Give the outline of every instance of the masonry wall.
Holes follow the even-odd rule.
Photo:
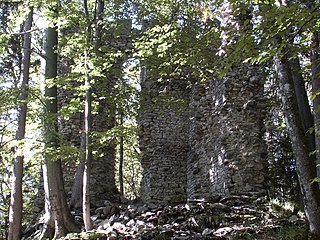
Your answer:
[[[225,161],[230,171],[231,182],[229,189],[231,193],[249,193],[266,194],[266,161],[267,151],[266,144],[263,139],[263,135],[265,131],[263,122],[266,112],[266,100],[264,96],[264,77],[262,72],[258,67],[247,64],[242,65],[233,67],[230,72],[226,80],[225,103],[223,109],[223,115],[222,120],[224,125],[223,128],[224,132],[222,142],[225,147]]]
[[[141,149],[143,154],[142,161],[142,167],[144,168],[142,186],[142,198],[148,202],[164,203],[209,198],[214,196],[244,193],[265,194],[266,146],[263,140],[264,128],[263,124],[265,104],[263,91],[264,79],[258,68],[250,65],[233,66],[227,77],[222,80],[213,79],[209,82],[193,85],[191,89],[184,85],[185,80],[175,81],[177,87],[171,90],[172,95],[178,97],[182,96],[189,105],[183,112],[173,112],[168,106],[163,110],[164,105],[154,104],[155,100],[161,91],[161,86],[150,83],[151,79],[146,79],[141,88],[150,95],[142,101],[143,107],[140,118],[140,125],[142,130],[140,138]]]
[[[94,109],[93,120],[93,152],[95,153],[93,157],[90,181],[91,188],[90,191],[90,200],[92,205],[97,206],[103,205],[105,200],[109,200],[117,203],[120,199],[120,195],[115,183],[115,143],[112,141],[102,141],[102,138],[111,139],[108,135],[110,130],[116,125],[115,115],[117,110],[116,105],[117,93],[113,87],[117,84],[122,77],[122,65],[124,61],[124,56],[118,57],[106,60],[113,66],[100,71],[104,76],[94,79],[95,83],[93,87],[93,100],[96,104]],[[124,52],[129,49],[130,42],[128,36],[131,31],[131,20],[121,20],[109,23],[110,28],[103,31],[101,38],[103,43],[103,47],[111,52]],[[82,112],[77,112],[72,115],[68,121],[61,120],[60,125],[60,131],[67,144],[80,148],[80,132],[84,129],[83,122],[84,117]],[[79,159],[71,159],[71,161],[64,162],[65,182],[66,191],[70,196],[75,181],[76,171],[79,164]],[[74,89],[79,82],[68,83],[70,85],[67,90],[60,89],[59,96],[59,107],[66,106],[73,98],[77,97]],[[70,72],[69,66],[63,66],[64,68],[60,67],[62,75]],[[68,63],[68,60],[62,61]],[[110,58],[110,56],[105,57]]]
[[[144,201],[151,203],[177,203],[184,202],[186,198],[186,170],[188,147],[188,125],[189,113],[187,107],[189,95],[184,81],[174,80],[169,83],[163,84],[150,80],[146,80],[141,83],[142,89],[142,101],[139,120],[140,130],[140,148],[143,154],[142,155],[141,163],[143,168],[143,177],[141,187],[141,194]]]
[[[72,114],[68,113],[68,119],[65,119],[64,116],[59,118],[59,131],[62,136],[63,144],[69,147],[79,148],[78,152],[80,152],[80,133],[83,128],[83,113],[77,112]],[[65,191],[70,198],[71,194],[72,188],[77,167],[79,163],[79,156],[77,153],[76,156],[72,156],[71,158],[67,158],[62,161],[63,167],[65,187]],[[60,110],[68,105],[72,99],[78,97],[70,90],[60,88],[58,91],[58,108]]]
[[[240,67],[234,67],[228,76],[222,80],[214,80],[200,86],[194,86],[191,98],[191,112],[190,133],[189,137],[190,143],[190,149],[187,168],[188,184],[188,199],[201,198],[210,198],[211,196],[220,195],[244,193],[253,193],[262,194],[265,190],[266,148],[263,138],[264,128],[263,124],[265,104],[263,90],[264,79],[260,71],[255,66],[243,65]]]
[[[115,144],[107,142],[102,144],[95,143],[92,150],[98,152],[93,159],[90,179],[91,183],[91,204],[95,206],[103,205],[104,200],[119,201],[119,193],[115,184]],[[78,148],[80,153],[80,135],[84,128],[83,125],[84,114],[76,111],[68,120],[60,120],[60,131],[63,137],[64,143],[66,145]],[[96,100],[99,102],[98,109],[99,114],[95,114],[93,117],[93,130],[95,134],[101,134],[99,135],[107,134],[107,131],[113,127],[115,123],[113,118],[110,114],[111,108],[106,100]],[[75,178],[77,169],[79,166],[79,154],[74,158],[70,158],[63,161],[63,165],[65,185],[65,189],[70,198],[74,183],[79,179]],[[73,91],[60,90],[59,93],[59,107],[65,106],[72,100],[70,99],[78,97],[71,92]],[[95,89],[95,93],[100,96],[98,89]]]
[[[98,205],[103,205],[105,200],[109,200],[113,202],[118,202],[120,199],[120,194],[115,183],[115,168],[116,146],[113,140],[105,141],[99,141],[104,138],[111,139],[109,130],[110,131],[116,124],[115,116],[116,112],[115,102],[113,100],[113,94],[115,94],[113,90],[114,85],[119,77],[120,77],[121,71],[115,71],[118,75],[109,73],[108,79],[102,79],[100,83],[96,84],[100,87],[93,89],[97,95],[97,99],[93,99],[98,102],[97,113],[93,115],[93,132],[98,135],[93,140],[93,151],[95,151],[94,158],[92,163],[91,184],[93,193],[91,199]],[[115,65],[113,70],[118,69],[119,65]],[[108,96],[105,98],[98,98],[101,96]]]
[[[190,150],[188,154],[187,171],[188,184],[187,185],[188,199],[195,199],[208,198],[214,195],[224,194],[228,192],[227,186],[229,185],[230,181],[228,170],[224,164],[225,156],[225,150],[221,140],[224,133],[223,128],[223,123],[221,117],[224,103],[225,87],[224,81],[217,81],[212,79],[211,81],[204,84],[200,84],[193,86],[190,102],[190,110],[191,114],[189,126],[189,140]]]

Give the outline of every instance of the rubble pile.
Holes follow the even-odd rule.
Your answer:
[[[130,204],[116,205],[106,201],[105,205],[93,210],[92,219],[94,223],[94,230],[89,232],[73,233],[68,234],[64,239],[97,239],[104,240],[139,239],[143,240],[154,239],[179,239],[183,240],[200,239],[288,239],[279,237],[285,228],[294,229],[301,229],[301,234],[305,233],[305,217],[295,209],[288,210],[276,209],[268,202],[264,199],[251,196],[239,195],[241,196],[231,196],[210,201],[200,200],[189,201],[188,203],[171,206],[163,206],[152,204],[147,205],[137,204]],[[74,213],[76,220],[81,224],[82,218],[80,213]],[[31,237],[24,239],[35,239]]]

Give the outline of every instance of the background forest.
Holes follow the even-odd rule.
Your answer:
[[[251,64],[259,67],[265,79],[264,90],[267,103],[264,138],[267,144],[268,198],[292,202],[304,209],[311,236],[320,240],[320,195],[318,183],[320,178],[319,131],[320,82],[319,41],[320,13],[318,0],[299,1],[247,0],[214,1],[190,0],[116,0],[112,1],[96,0],[5,1],[0,0],[0,163],[0,239],[20,239],[22,233],[43,215],[43,229],[39,235],[40,239],[65,236],[68,232],[79,232],[79,227],[74,222],[69,207],[82,207],[83,223],[86,232],[94,228],[91,218],[90,204],[98,205],[99,199],[90,199],[90,191],[97,187],[96,183],[90,184],[90,176],[96,173],[95,162],[110,161],[108,176],[102,176],[106,191],[120,202],[139,201],[140,193],[139,188],[142,175],[138,137],[140,133],[137,119],[141,108],[139,100],[144,97],[141,92],[140,80],[148,69],[152,69],[159,82],[165,83],[178,78],[189,86],[207,81],[213,77],[222,80],[233,66],[239,64]],[[168,103],[180,108],[184,103],[172,102],[167,98]],[[68,178],[75,183],[68,185]]]

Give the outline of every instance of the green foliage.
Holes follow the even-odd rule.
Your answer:
[[[293,226],[292,225],[286,226],[281,227],[278,231],[274,231],[274,233],[269,234],[272,235],[277,239],[295,240],[300,239],[307,239],[308,237],[308,228],[304,225],[299,225],[297,224]]]
[[[314,178],[312,181],[312,183],[320,183],[320,178]]]
[[[10,201],[10,194],[11,188],[10,183],[11,171],[8,171],[8,169],[11,169],[11,165],[12,153],[11,149],[6,146],[1,145],[0,160],[0,176],[1,174],[0,183],[0,237],[5,238],[7,230],[8,220],[8,212]]]
[[[284,215],[289,216],[294,213],[297,212],[298,206],[294,203],[289,201],[276,199],[271,199],[270,202],[270,207],[271,205],[270,211],[276,214]],[[300,214],[302,214],[301,211]]]
[[[310,50],[310,39],[313,33],[318,30],[319,22],[319,15],[318,6],[311,7],[306,3],[299,1],[292,1],[286,5],[275,1],[264,1],[250,2],[234,0],[230,2],[235,6],[237,6],[238,14],[235,12],[236,16],[241,17],[241,11],[247,10],[251,11],[250,15],[252,28],[240,33],[240,40],[236,46],[236,48],[240,50],[244,48],[242,42],[247,43],[244,49],[249,57],[247,61],[260,64],[270,61],[277,54],[281,55],[289,50],[294,53],[293,57],[305,54]],[[229,56],[233,59],[234,59],[234,56]]]
[[[214,19],[203,19],[204,15],[207,11],[205,2],[202,3],[184,1],[176,4],[170,2],[160,8],[166,9],[164,12],[156,11],[153,17],[142,22],[142,26],[143,34],[134,43],[137,50],[137,56],[148,69],[152,69],[153,78],[159,78],[159,81],[165,81],[171,78],[180,78],[186,80],[202,79],[212,75],[211,71],[216,68],[220,59],[217,55],[217,50],[220,43],[220,31],[219,26],[214,24]],[[148,9],[158,8],[160,5],[150,3],[151,6],[148,5]],[[144,8],[139,10],[143,12]]]
[[[288,223],[277,228],[273,230],[268,233],[268,237],[272,237],[272,239],[307,239],[308,233],[307,225],[300,220],[298,221],[294,221],[290,224]],[[271,199],[270,202],[270,206],[269,213],[279,218],[283,218],[287,219],[294,215],[301,219],[305,217],[303,212],[297,204],[297,203],[285,200]]]

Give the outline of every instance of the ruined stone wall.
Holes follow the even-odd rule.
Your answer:
[[[266,100],[264,96],[264,77],[262,72],[258,67],[247,64],[243,64],[232,68],[226,80],[225,102],[223,112],[224,112],[222,120],[224,125],[223,127],[224,133],[222,142],[225,147],[226,156],[225,161],[230,171],[231,183],[229,187],[231,193],[249,193],[247,192],[265,193],[266,187],[266,158],[267,152],[265,143],[263,137],[265,130],[263,122],[266,112]]]
[[[91,194],[90,200],[92,205],[98,206],[103,205],[105,200],[109,200],[113,202],[119,201],[120,195],[115,183],[115,144],[108,135],[110,130],[116,125],[115,117],[116,111],[116,92],[114,87],[122,76],[122,66],[126,57],[112,56],[112,52],[126,52],[129,48],[130,42],[128,37],[131,30],[131,20],[118,20],[120,21],[110,22],[109,26],[110,28],[103,31],[101,38],[106,53],[99,52],[97,56],[105,58],[112,66],[105,69],[101,69],[102,76],[95,78],[93,89],[93,100],[95,103],[93,118],[93,157],[90,181],[91,188],[90,192]],[[68,121],[61,120],[60,125],[60,131],[67,144],[80,148],[80,132],[84,129],[83,122],[84,117],[82,112],[77,112],[72,115]],[[75,181],[76,171],[79,164],[79,159],[73,159],[73,161],[64,161],[65,183],[66,192],[70,195]],[[60,89],[59,96],[59,107],[66,106],[73,98],[77,97],[75,88],[81,83],[78,82],[71,83],[67,90]],[[63,60],[67,63],[61,71],[61,75],[66,74],[70,72],[68,60]],[[106,56],[101,54],[111,54]]]
[[[68,113],[68,117],[66,120],[65,116],[60,117],[59,122],[59,132],[61,133],[63,142],[61,144],[71,147],[78,148],[80,154],[80,133],[83,129],[83,113],[77,112],[73,114]],[[70,158],[65,158],[62,162],[64,175],[65,189],[66,193],[70,198],[71,194],[72,188],[77,167],[79,163],[79,155],[77,154]],[[68,90],[60,88],[58,91],[58,109],[60,109],[69,105],[71,100],[77,97],[72,90]]]
[[[143,168],[143,176],[141,190],[141,194],[144,201],[152,203],[177,203],[184,202],[186,198],[186,168],[188,148],[188,124],[189,114],[186,108],[189,95],[184,81],[178,80],[174,80],[169,83],[159,83],[156,81],[146,80],[141,83],[142,91],[142,100],[139,119],[140,131],[140,148],[143,154],[142,155],[141,163]]]
[[[119,198],[118,192],[115,183],[115,145],[106,142],[104,145],[96,145],[93,147],[93,151],[98,151],[101,155],[100,157],[94,156],[92,163],[92,167],[90,179],[91,183],[91,204],[97,206],[102,205],[105,200],[112,200],[114,201]],[[80,150],[80,136],[83,129],[83,120],[84,118],[83,113],[78,112],[73,114],[68,121],[60,121],[60,131],[63,137],[64,143],[65,144],[76,147]],[[70,197],[75,178],[76,172],[79,165],[79,156],[75,159],[66,159],[63,163],[65,186],[65,190]],[[107,109],[107,102],[100,102],[99,107],[99,114],[93,116],[93,131],[102,133],[111,128],[114,124],[114,122],[107,123],[106,111],[102,112],[104,108]],[[60,91],[59,98],[59,103],[60,107],[64,106],[69,103],[72,98],[76,97],[71,91]],[[96,93],[99,97],[100,94]]]
[[[172,202],[174,189],[167,190],[171,182],[177,180],[167,177],[166,172],[162,170],[167,163],[168,152],[173,156],[179,155],[179,165],[186,168],[176,173],[185,183],[184,187],[186,191],[184,201],[195,199],[209,198],[213,196],[243,193],[252,193],[261,194],[265,193],[266,171],[266,146],[263,140],[264,129],[263,122],[266,106],[264,96],[264,77],[258,67],[249,64],[241,63],[246,57],[244,52],[238,52],[238,64],[228,67],[228,73],[222,80],[218,80],[212,75],[210,80],[204,83],[199,83],[197,78],[190,91],[182,84],[188,80],[181,80],[177,85],[181,86],[179,93],[188,94],[189,109],[184,114],[180,113],[174,117],[166,112],[160,117],[159,111],[151,107],[139,117],[144,120],[141,125],[143,131],[140,140],[143,155],[142,164],[144,171],[144,176],[142,197],[147,201],[151,199],[160,202]],[[211,54],[220,56],[223,63],[223,58],[233,54],[234,47],[242,31],[251,27],[239,12],[233,10],[233,6],[227,0],[221,8],[220,43]],[[143,78],[144,84],[149,86],[148,92],[155,92],[148,102],[159,96],[159,89],[152,83],[155,78]],[[182,154],[179,145],[170,144],[171,148],[167,148],[167,143],[162,140],[163,133],[169,136],[175,136],[170,140],[179,141],[186,146]],[[179,132],[173,130],[175,125],[182,126]],[[169,192],[165,196],[158,194],[159,189],[163,192]],[[166,124],[159,124],[158,119]],[[250,22],[250,13],[247,18]],[[221,63],[212,63],[220,66]],[[176,171],[173,166],[171,171]],[[179,184],[184,184],[180,179]],[[141,104],[146,104],[143,100]]]
[[[94,90],[97,95],[97,99],[93,99],[98,102],[97,113],[93,115],[93,133],[97,136],[93,138],[93,151],[95,151],[92,167],[91,180],[91,185],[94,190],[94,194],[92,194],[92,201],[96,202],[96,205],[103,205],[105,199],[114,202],[118,202],[120,198],[120,195],[115,183],[115,169],[116,147],[115,143],[111,139],[110,134],[110,130],[117,125],[115,120],[116,108],[115,103],[113,100],[113,88],[116,83],[116,81],[120,76],[116,76],[115,74],[110,74],[107,79],[102,79],[97,88]],[[120,75],[121,73],[119,65],[115,65],[113,70],[118,69],[117,73]],[[100,141],[104,138],[109,139],[106,141]],[[99,98],[102,96],[106,96],[108,97]]]
[[[264,127],[263,124],[265,104],[263,92],[264,79],[259,70],[255,67],[247,65],[241,65],[241,67],[236,67],[222,80],[214,80],[201,86],[194,86],[190,101],[192,115],[190,125],[190,149],[188,160],[188,199],[201,198],[208,198],[215,195],[221,195],[254,192],[261,194],[265,189],[265,165],[266,153],[265,144],[263,140]]]
[[[207,198],[214,195],[225,194],[227,190],[226,187],[230,181],[227,170],[224,164],[224,149],[221,142],[221,138],[223,135],[223,124],[221,120],[221,112],[223,108],[225,88],[224,81],[211,80],[210,82],[194,85],[190,100],[190,110],[191,114],[190,121],[190,129],[189,138],[190,150],[188,156],[187,174],[188,180],[187,189],[188,195],[188,199],[192,199]]]
[[[263,139],[264,128],[263,121],[265,114],[265,103],[263,90],[264,78],[259,69],[253,66],[244,64],[240,66],[235,66],[223,80],[212,79],[208,82],[195,84],[189,92],[184,79],[173,83],[177,88],[170,90],[173,96],[182,97],[189,102],[189,107],[182,112],[173,112],[168,105],[160,105],[153,102],[159,97],[163,87],[155,84],[148,78],[142,85],[142,89],[150,95],[142,101],[144,107],[140,117],[141,134],[140,139],[141,150],[143,154],[142,161],[143,173],[142,190],[142,196],[145,201],[163,203],[205,198],[222,195],[245,193],[254,193],[261,194],[265,193],[266,148]]]

